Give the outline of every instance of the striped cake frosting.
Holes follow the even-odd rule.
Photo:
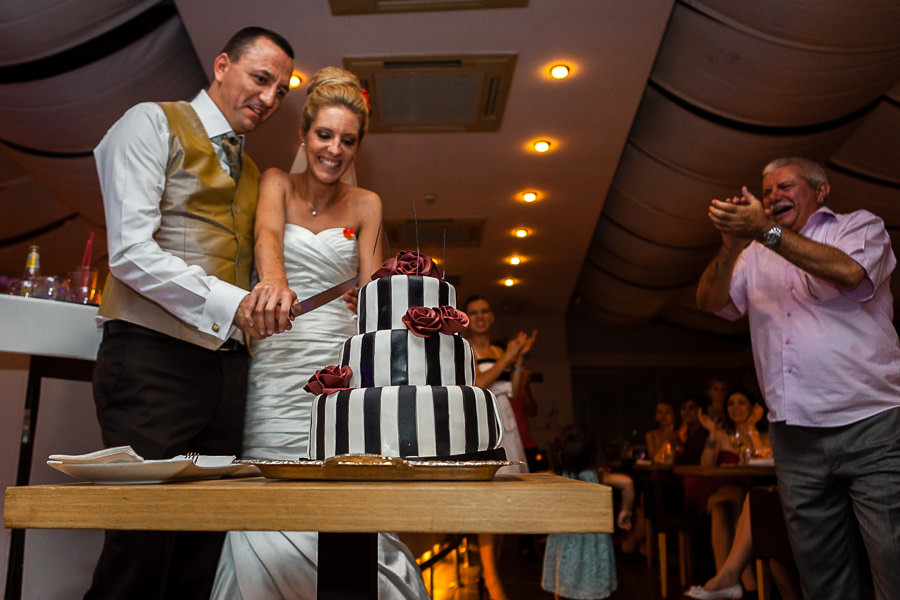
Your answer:
[[[475,370],[471,345],[458,334],[413,332],[403,321],[410,309],[419,307],[434,308],[456,305],[456,292],[452,285],[436,277],[403,274],[379,277],[361,288],[358,300],[359,333],[349,338],[343,346],[339,368],[351,371],[346,388],[318,395],[314,402],[311,418],[309,457],[318,460],[341,454],[378,454],[388,456],[456,459],[499,448],[502,430],[494,396],[489,390],[474,387]]]

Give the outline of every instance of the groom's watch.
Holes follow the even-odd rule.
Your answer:
[[[762,239],[764,245],[769,248],[773,248],[780,243],[782,236],[782,226],[775,224],[765,232]]]

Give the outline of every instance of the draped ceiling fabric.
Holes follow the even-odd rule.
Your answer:
[[[709,332],[732,333],[746,327],[703,314],[695,309],[694,296],[698,277],[717,250],[720,238],[705,214],[710,198],[735,195],[744,184],[759,196],[761,168],[774,157],[804,155],[825,163],[832,183],[831,206],[840,213],[866,207],[884,219],[894,239],[895,252],[900,247],[900,135],[900,5],[894,0],[824,1],[778,0],[735,2],[728,0],[681,0],[675,7],[587,256],[574,297],[573,313],[611,326],[634,325],[654,319]],[[900,300],[900,278],[893,277],[894,297]]]
[[[46,273],[64,273],[78,265],[91,230],[96,234],[92,263],[103,270],[106,266],[105,222],[92,151],[114,120],[133,104],[149,100],[183,99],[191,96],[208,83],[184,29],[171,3],[154,0],[91,0],[91,11],[85,11],[83,0],[33,0],[4,3],[0,11],[0,144],[0,157],[5,166],[0,171],[0,214],[14,216],[0,222],[0,274],[17,275],[21,272],[28,243],[41,244],[42,269]]]
[[[600,325],[635,326],[659,321],[704,332],[733,333],[747,328],[696,311],[693,296],[698,277],[718,246],[719,237],[705,215],[710,198],[736,194],[742,184],[759,194],[761,168],[771,157],[800,154],[825,162],[834,187],[830,203],[839,212],[867,208],[884,218],[893,235],[900,227],[900,8],[897,0],[759,0],[677,0],[612,183],[602,202],[603,210],[584,261],[569,313],[570,321],[585,317]],[[93,264],[106,268],[104,217],[91,151],[115,118],[138,101],[189,98],[208,81],[171,0],[91,0],[87,11],[84,0],[19,0],[0,5],[0,215],[0,275],[20,274],[28,243],[41,244],[45,272],[62,274],[77,264],[91,230],[97,233]],[[895,277],[895,298],[900,298],[900,277]]]

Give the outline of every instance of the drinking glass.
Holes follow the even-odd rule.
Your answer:
[[[70,281],[70,288],[69,299],[73,302],[84,304],[99,304],[99,299],[100,291],[97,287],[97,283],[98,273],[96,268],[88,267],[79,267],[69,273]]]
[[[37,279],[33,294],[34,297],[55,300],[67,300],[69,292],[69,280],[60,276],[43,276]]]

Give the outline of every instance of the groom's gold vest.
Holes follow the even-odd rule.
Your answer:
[[[259,169],[245,153],[240,178],[237,185],[220,164],[210,140],[193,108],[186,102],[160,103],[169,123],[169,149],[165,186],[160,203],[161,223],[153,238],[161,248],[223,281],[248,289],[253,258],[253,226],[258,195]],[[110,274],[104,288],[99,315],[131,322],[209,349],[219,348],[223,340],[183,322],[156,303],[139,294]],[[227,329],[232,325],[229,321],[214,326]]]

